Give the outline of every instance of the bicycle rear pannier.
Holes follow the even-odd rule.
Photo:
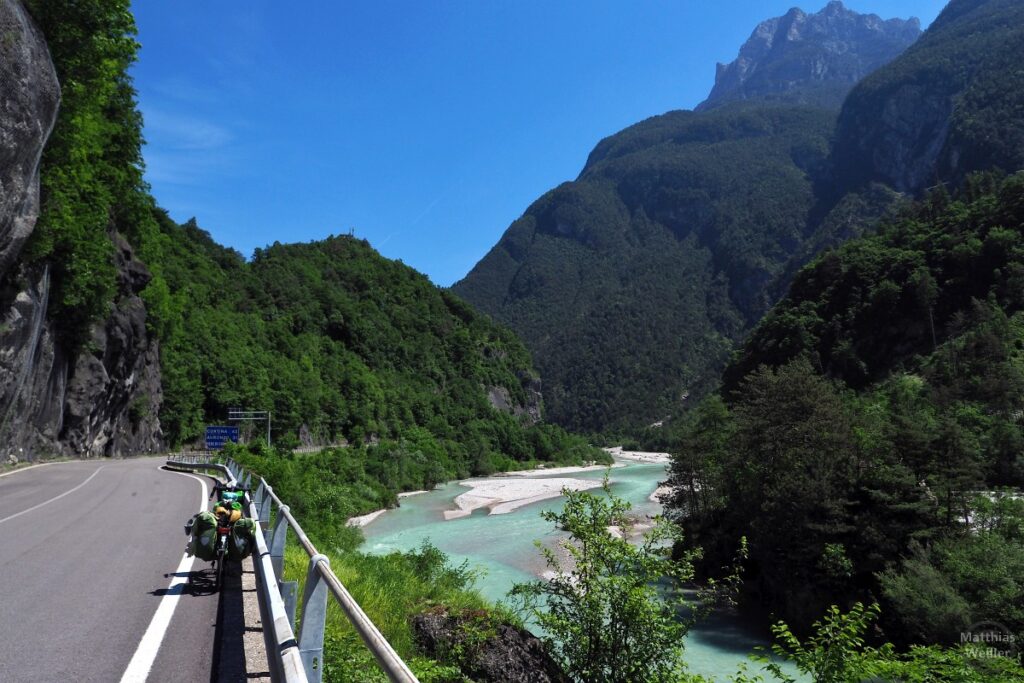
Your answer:
[[[228,540],[228,556],[234,560],[240,560],[249,556],[252,552],[255,546],[255,520],[248,518],[243,518],[235,522],[232,527],[232,531]]]
[[[200,512],[193,520],[191,537],[187,549],[188,553],[204,561],[213,561],[216,556],[217,532],[217,519],[211,512]]]

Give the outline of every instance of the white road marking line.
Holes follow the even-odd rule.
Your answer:
[[[195,559],[185,552],[172,580],[121,679],[121,683],[144,683],[148,677],[184,587],[188,580],[188,575]],[[202,497],[199,508],[199,512],[205,511],[208,487],[205,480],[189,474],[174,472],[198,480],[202,486]]]
[[[0,520],[0,524],[8,521],[38,509],[46,505],[64,497],[78,490],[84,486],[98,474],[102,470],[107,466],[105,465],[100,467],[82,483],[67,491],[39,504],[4,518]]]

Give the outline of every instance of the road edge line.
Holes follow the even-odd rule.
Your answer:
[[[103,465],[98,468],[84,481],[71,489],[48,500],[4,518],[0,520],[0,524],[4,523],[40,508],[73,493],[86,485],[101,471],[107,466]]]
[[[163,596],[159,605],[125,671],[119,683],[143,683],[147,680],[174,613],[179,599],[188,580],[188,576],[195,559],[185,553],[166,592]],[[167,470],[177,474],[198,480],[202,487],[202,497],[198,512],[204,511],[207,503],[208,489],[206,481],[194,475]]]

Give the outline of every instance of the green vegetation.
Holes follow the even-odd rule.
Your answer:
[[[32,262],[50,264],[55,291],[50,315],[69,350],[86,343],[91,326],[105,318],[119,293],[113,246],[118,233],[127,238],[153,275],[141,296],[146,303],[149,332],[160,341],[164,399],[159,418],[171,446],[198,439],[206,423],[223,420],[230,406],[272,410],[275,442],[297,446],[300,435],[319,443],[351,443],[358,449],[383,439],[379,456],[404,448],[410,453],[397,461],[425,460],[397,478],[424,486],[448,478],[493,472],[532,460],[578,462],[604,456],[555,426],[534,425],[541,408],[529,355],[517,339],[407,267],[380,257],[365,242],[343,236],[308,245],[272,245],[246,262],[240,254],[218,245],[192,221],[181,227],[155,206],[142,181],[141,124],[128,71],[138,47],[127,2],[32,0],[30,8],[46,37],[62,84],[63,106],[42,163],[43,213],[27,251]],[[503,398],[517,415],[497,411],[488,402],[488,392]],[[381,494],[375,490],[355,498],[361,505]],[[381,485],[392,492],[403,484],[392,477]]]
[[[869,627],[881,611],[876,603],[867,608],[856,602],[846,614],[833,605],[823,618],[813,625],[813,634],[802,643],[783,621],[772,627],[777,639],[771,650],[779,657],[792,660],[800,672],[822,683],[862,683],[867,680],[902,681],[909,683],[937,683],[947,681],[962,683],[1008,683],[1024,681],[1024,667],[1011,657],[993,653],[986,648],[968,645],[949,649],[916,646],[904,653],[897,652],[890,643],[877,648],[866,646],[865,642]],[[765,657],[757,657],[776,681],[796,683],[797,679],[783,672],[779,665]],[[732,679],[737,683],[763,683],[764,677],[742,673]]]
[[[678,588],[693,578],[692,555],[676,559],[669,557],[672,544],[681,540],[679,528],[664,519],[656,520],[654,528],[644,534],[640,545],[608,533],[612,525],[628,533],[632,526],[628,503],[612,495],[606,479],[602,496],[583,491],[564,491],[566,502],[563,510],[542,512],[543,518],[571,536],[562,546],[568,555],[563,561],[551,549],[541,548],[553,578],[517,585],[511,594],[545,631],[544,640],[572,681],[591,683],[671,682],[686,679],[682,640],[693,621],[678,616],[688,606]],[[668,586],[659,588],[659,582],[667,582]]]
[[[957,199],[940,191],[873,234],[823,255],[798,274],[787,297],[762,321],[725,373],[724,390],[687,417],[670,475],[677,488],[671,506],[692,543],[704,546],[706,566],[717,566],[742,534],[750,540],[749,585],[771,608],[801,631],[830,606],[883,599],[882,629],[894,643],[954,643],[970,624],[990,619],[1004,625],[1019,639],[1023,637],[1024,501],[996,491],[1024,485],[1021,418],[1024,403],[1024,174],[1004,179],[973,177]]]
[[[1020,55],[1024,50],[1024,8],[1015,0],[952,0],[920,40],[894,61],[867,77],[850,93],[839,118],[834,155],[838,186],[852,190],[871,180],[883,181],[902,191],[918,193],[940,181],[958,185],[969,173],[997,168],[1010,172],[1024,168],[1024,73],[1020,68]]]
[[[410,429],[399,440],[383,440],[377,444],[327,449],[311,454],[296,454],[284,449],[272,449],[259,442],[254,447],[230,446],[224,452],[248,470],[266,478],[283,500],[287,500],[309,534],[320,546],[338,550],[353,550],[363,538],[358,530],[345,526],[348,518],[398,504],[397,492],[430,489],[447,480],[470,476],[469,463],[461,462],[443,450],[434,436],[424,429]],[[572,444],[562,455],[571,458],[560,462],[582,464],[582,460],[574,460],[570,457],[582,453],[609,462],[608,454],[580,443],[579,438],[566,436],[567,443]],[[511,461],[498,456],[500,465],[513,469],[527,468],[540,463],[536,460]],[[546,438],[546,429],[535,427],[525,432],[529,438]]]
[[[334,453],[346,457],[381,441],[369,454],[404,464],[401,472],[374,472],[367,475],[390,489],[429,486],[448,479],[514,468],[516,462],[539,461],[579,462],[607,457],[561,429],[492,408],[487,391],[504,391],[517,411],[541,410],[531,388],[535,381],[528,354],[515,337],[408,267],[380,256],[365,242],[345,235],[310,244],[273,246],[256,252],[251,264],[215,243],[193,223],[178,227],[161,214],[159,244],[144,243],[144,253],[162,251],[154,266],[167,288],[150,309],[162,341],[165,400],[160,420],[172,444],[198,438],[206,421],[224,418],[231,405],[273,410],[274,440],[285,447],[297,445],[300,431],[321,443],[347,442],[355,448]]]
[[[142,179],[141,118],[135,106],[135,92],[126,69],[134,62],[138,46],[128,0],[29,0],[26,5],[45,35],[61,86],[62,101],[58,118],[43,157],[41,167],[42,212],[26,250],[28,263],[49,264],[54,285],[50,312],[67,344],[73,347],[85,342],[90,325],[105,318],[117,292],[117,278],[113,262],[114,248],[110,236],[116,232],[135,238],[153,227],[148,208],[151,203]]]
[[[473,588],[475,577],[465,566],[452,567],[442,552],[427,544],[416,551],[379,556],[350,553],[327,552],[332,570],[393,647],[423,683],[462,683],[466,680],[458,667],[458,652],[439,661],[418,652],[410,624],[412,617],[440,605],[452,610],[471,611],[489,620],[515,623],[515,616],[489,606]],[[323,676],[328,683],[385,683],[388,679],[380,670],[374,658],[332,598],[329,602],[325,638]],[[298,547],[286,550],[284,575],[300,581],[299,594],[302,590],[308,569],[308,556]]]
[[[548,193],[527,210],[455,291],[520,334],[538,361],[551,420],[568,428],[637,435],[648,425],[676,417],[713,388],[729,353],[786,288],[799,268],[822,250],[861,234],[900,201],[897,191],[915,194],[941,182],[956,186],[973,171],[1000,168],[1011,173],[1024,167],[1024,85],[1018,57],[1024,52],[1024,7],[1015,0],[953,0],[931,28],[905,53],[860,82],[843,105],[833,143],[834,111],[763,103],[731,104],[708,112],[671,112],[629,127],[597,145],[580,177]],[[639,436],[650,446],[663,446],[675,436],[654,431]],[[815,98],[811,89],[786,96]],[[773,64],[765,63],[758,74],[773,73]]]
[[[549,419],[570,429],[600,431],[640,427],[679,410],[685,393],[695,396],[711,390],[733,344],[773,301],[772,283],[785,272],[788,259],[803,241],[814,198],[812,178],[827,156],[834,114],[826,110],[784,105],[733,105],[703,113],[676,111],[644,121],[603,141],[596,147],[579,179],[553,190],[533,204],[454,291],[520,334],[534,355],[544,381],[544,393]]]

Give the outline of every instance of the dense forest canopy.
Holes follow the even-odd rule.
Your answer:
[[[1024,499],[998,491],[1024,487],[1024,229],[1024,174],[1002,180],[990,175],[972,177],[956,198],[940,190],[873,234],[826,253],[800,272],[786,297],[762,321],[726,371],[724,388],[689,416],[672,469],[673,510],[694,543],[704,545],[710,567],[724,558],[742,534],[749,538],[752,584],[776,611],[804,628],[831,603],[882,598],[887,636],[901,642],[951,642],[970,623],[992,618],[1023,636]],[[974,570],[983,556],[986,575],[982,580]]]
[[[954,0],[916,43],[853,88],[837,115],[834,109],[790,106],[764,97],[692,112],[672,112],[640,122],[598,143],[578,180],[559,186],[534,203],[454,291],[518,332],[536,357],[552,419],[568,427],[636,434],[649,425],[669,422],[714,387],[728,354],[786,289],[799,268],[819,252],[858,235],[907,200],[938,184],[958,185],[970,172],[995,168],[1011,172],[1024,166],[1024,145],[1019,56],[1024,50],[1024,8],[1011,0]],[[760,45],[757,32],[744,67],[789,73],[803,59],[834,44],[833,25],[823,43],[777,50]],[[650,445],[665,446],[673,437],[651,432],[642,437]],[[803,15],[796,10],[778,21],[794,21]],[[845,55],[826,66],[841,68]],[[797,87],[788,82],[770,84],[777,88]]]

